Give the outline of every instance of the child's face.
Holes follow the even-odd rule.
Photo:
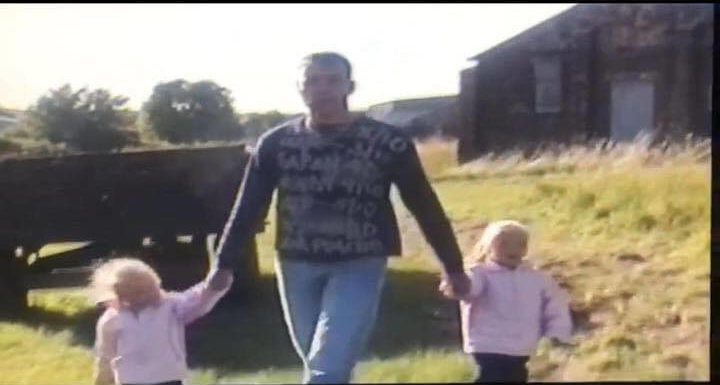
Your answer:
[[[137,274],[126,278],[116,286],[116,293],[120,304],[133,310],[139,310],[148,306],[156,304],[159,302],[161,294],[160,289],[153,277],[146,274]]]
[[[527,251],[527,242],[525,238],[518,234],[508,233],[501,234],[492,242],[490,250],[490,256],[493,261],[501,265],[512,268],[517,267],[522,261]]]

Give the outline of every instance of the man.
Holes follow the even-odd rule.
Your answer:
[[[278,189],[276,247],[277,255],[275,264],[282,307],[293,344],[304,363],[304,383],[336,383],[349,382],[352,370],[364,348],[375,320],[388,257],[401,254],[399,230],[389,197],[391,183],[397,186],[403,201],[416,218],[427,239],[443,264],[445,277],[452,290],[459,295],[467,292],[470,283],[463,271],[461,254],[448,220],[424,173],[413,142],[399,129],[362,116],[354,116],[348,111],[347,98],[354,90],[350,63],[341,55],[326,52],[309,55],[303,60],[298,88],[308,109],[305,115],[276,127],[261,137],[249,162],[243,183],[220,241],[217,253],[218,266],[211,281],[229,275],[233,260],[251,239],[267,214],[274,190]]]

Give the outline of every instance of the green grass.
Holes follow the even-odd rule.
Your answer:
[[[704,146],[675,147],[663,153],[636,146],[608,151],[572,149],[561,156],[547,154],[529,162],[512,155],[485,159],[454,169],[453,144],[442,144],[443,148],[420,148],[424,165],[434,180],[434,187],[448,213],[463,250],[469,250],[486,222],[503,218],[516,218],[528,224],[532,231],[530,261],[552,274],[569,292],[578,329],[575,337],[578,347],[569,355],[542,342],[529,364],[531,381],[709,380],[709,311],[710,169]],[[461,382],[473,379],[473,367],[460,349],[455,304],[440,297],[436,291],[439,277],[438,265],[413,220],[402,206],[398,206],[405,256],[392,259],[377,324],[367,354],[356,368],[355,382]],[[296,383],[301,377],[300,363],[293,350],[282,319],[274,282],[272,245],[274,225],[270,224],[259,239],[261,279],[253,304],[241,308],[222,306],[188,329],[189,362],[193,372],[189,383]],[[0,323],[0,384],[69,384],[89,382],[94,314],[78,290],[32,292],[33,315],[21,321]]]
[[[456,350],[436,349],[418,350],[387,359],[372,359],[361,363],[357,368],[356,381],[364,383],[439,383],[472,382],[474,375],[473,367],[469,363],[468,357]]]
[[[86,384],[91,382],[91,369],[92,357],[91,353],[86,347],[78,346],[73,343],[70,331],[49,331],[42,328],[34,328],[19,324],[0,323],[0,384]]]
[[[61,253],[69,251],[75,249],[80,248],[88,244],[88,242],[66,242],[62,243],[56,243],[45,245],[38,250],[38,257],[42,258]]]

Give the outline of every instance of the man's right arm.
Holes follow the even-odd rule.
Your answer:
[[[257,144],[255,151],[250,156],[243,180],[237,194],[233,207],[224,228],[218,247],[215,252],[217,268],[231,270],[234,263],[233,259],[246,250],[248,243],[252,241],[261,227],[269,209],[276,183],[275,171],[272,164],[272,160],[269,156],[267,143],[261,139]]]

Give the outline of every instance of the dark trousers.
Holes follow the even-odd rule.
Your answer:
[[[528,382],[528,372],[526,366],[530,356],[517,356],[489,353],[474,353],[473,357],[478,367],[479,374],[475,381],[476,383],[493,382]]]

